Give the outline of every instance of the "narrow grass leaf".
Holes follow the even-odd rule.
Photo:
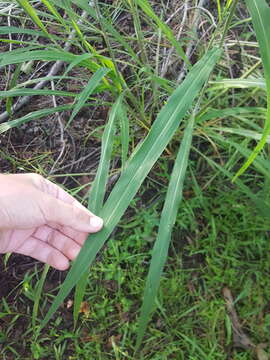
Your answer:
[[[218,127],[213,127],[212,129],[218,132],[224,132],[236,135],[239,135],[247,138],[251,138],[255,140],[260,140],[262,136],[262,134],[254,131],[241,128],[236,128]],[[270,144],[270,137],[268,134],[266,141],[266,143]]]
[[[106,68],[100,68],[90,79],[84,90],[78,95],[77,96],[77,101],[75,105],[74,109],[68,122],[66,126],[68,127],[74,118],[85,104],[89,97],[97,87],[100,83],[104,77],[110,70]]]
[[[66,51],[53,49],[54,50],[32,50],[30,46],[29,49],[25,49],[25,51],[20,50],[14,50],[7,53],[0,54],[0,66],[5,66],[13,64],[22,63],[35,60],[52,61],[63,61],[69,63],[76,63],[81,66],[86,68],[93,72],[95,72],[102,67],[94,61],[91,60],[92,57],[90,53],[84,60],[82,55],[75,55],[71,53]]]
[[[252,115],[261,116],[265,116],[266,114],[266,110],[265,108],[257,107],[234,107],[236,108],[215,109],[209,109],[204,113],[198,116],[196,122],[201,123],[214,119],[219,119],[226,118],[230,116],[234,117],[243,116],[248,116]]]
[[[113,106],[110,113],[109,120],[105,128],[102,138],[102,142],[101,155],[99,164],[96,176],[89,194],[89,199],[88,206],[95,214],[100,214],[102,208],[106,190],[106,185],[109,172],[110,163],[113,147],[113,142],[115,134],[115,123],[119,116],[121,109],[123,98],[121,94]]]
[[[11,80],[9,86],[9,90],[14,88],[15,87],[19,77],[21,69],[21,64],[18,64],[16,67],[14,72],[11,78]],[[13,101],[12,97],[6,96],[4,97],[8,98],[6,100],[6,110],[11,116],[12,112],[12,105]],[[1,98],[1,94],[0,96]]]
[[[96,215],[100,214],[102,208],[106,190],[106,186],[108,177],[111,158],[113,147],[113,143],[115,132],[115,122],[119,115],[119,110],[121,109],[122,99],[122,94],[117,100],[113,106],[110,113],[109,120],[105,128],[102,138],[102,142],[101,155],[99,165],[95,179],[89,193],[88,208],[92,210]],[[73,313],[74,325],[75,327],[77,322],[81,304],[84,297],[89,275],[88,269],[82,276],[77,284],[75,289]]]
[[[46,50],[48,51],[41,50],[37,50],[29,51],[27,48],[23,51],[18,53],[17,49],[9,52],[10,53],[5,53],[0,55],[1,63],[0,61],[0,66],[4,66],[19,63],[25,62],[33,60],[55,61],[60,60],[67,62],[71,62],[75,59],[77,55],[64,51],[56,50]]]
[[[42,50],[38,50],[28,51],[32,49],[31,48],[24,51],[20,50],[22,49],[10,51],[8,54],[4,53],[0,55],[1,63],[0,61],[0,66],[4,66],[19,63],[35,60],[52,61],[56,61],[60,60],[69,63],[75,62],[79,59],[82,66],[88,67],[89,63],[90,55],[88,55],[88,59],[82,60],[82,55],[75,55],[69,52],[62,50],[48,50],[46,51]],[[100,66],[96,65],[96,66],[93,70],[97,70]]]
[[[86,272],[85,270],[83,274],[80,278],[76,285],[75,290],[74,297],[73,316],[73,321],[74,329],[76,328],[77,322],[78,320],[81,307],[85,294],[88,281],[89,273],[88,269]]]
[[[238,171],[232,180],[234,181],[242,174],[245,172],[245,171],[254,160],[258,154],[263,148],[266,142],[267,137],[270,133],[270,39],[269,35],[270,31],[270,24],[269,20],[270,16],[270,9],[265,0],[246,0],[247,6],[252,18],[253,23],[261,54],[264,70],[267,92],[267,111],[265,124],[261,139],[245,163]]]
[[[99,233],[91,235],[91,239],[86,242],[72,266],[59,292],[41,325],[41,328],[45,326],[51,317],[58,308],[86,270],[93,262],[98,252],[108,238],[127,208],[152,167],[164,150],[179,126],[179,124],[204,84],[207,80],[221,53],[219,49],[215,48],[204,56],[192,69],[183,82],[175,91],[169,99],[158,115],[142,145],[136,149],[127,163],[126,167],[113,189],[100,214],[104,221],[104,227]]]
[[[22,96],[26,96],[45,95],[64,96],[74,97],[78,95],[77,93],[74,93],[66,91],[56,90],[40,89],[20,88],[17,88],[13,89],[4,91],[0,91],[0,98],[11,97]]]
[[[20,27],[10,26],[1,26],[0,29],[0,35],[13,34],[26,34],[39,37],[44,37],[48,38],[48,34],[41,31],[35,30],[27,29]],[[61,38],[55,35],[50,35],[56,39],[63,40],[63,38]]]
[[[64,20],[60,14],[57,10],[52,4],[51,1],[45,0],[41,0],[42,2],[47,8],[54,16],[59,22],[60,23],[65,27],[65,29],[69,31],[69,29]]]
[[[5,132],[12,128],[17,127],[28,122],[53,114],[57,112],[65,111],[66,110],[70,110],[74,108],[74,104],[66,104],[68,105],[63,105],[51,108],[45,109],[40,110],[32,112],[20,118],[6,122],[0,124],[0,134]],[[85,106],[90,106],[93,104],[85,104]]]
[[[121,104],[119,113],[120,129],[121,154],[121,158],[122,172],[124,169],[127,161],[129,146],[130,137],[129,132],[129,120],[126,107],[122,102]]]
[[[266,84],[265,79],[257,78],[249,78],[245,79],[226,79],[219,81],[213,82],[215,88],[260,88],[264,90],[266,90]]]
[[[21,48],[18,48],[8,52],[8,54],[5,52],[0,53],[0,66],[10,65],[11,64],[15,63],[17,62],[13,62],[5,64],[5,60],[7,60],[9,56],[12,56],[12,59],[16,59],[16,56],[23,56],[23,54],[28,53],[35,49],[43,47],[42,45],[38,44],[33,45],[33,41],[30,46]],[[30,59],[23,57],[25,58],[21,61],[18,61],[18,63],[27,61]],[[6,39],[1,39],[1,41],[5,40]],[[18,42],[21,43],[21,41]]]
[[[179,56],[185,61],[188,66],[190,66],[190,62],[186,56],[185,52],[183,50],[178,41],[175,37],[172,31],[168,25],[161,20],[159,16],[156,15],[148,1],[149,0],[136,0],[138,4],[145,13],[148,16],[154,21],[164,34],[171,43],[175,48]]]
[[[217,6],[218,14],[219,22],[223,21],[222,20],[222,16],[221,7],[220,0],[217,0]]]
[[[142,341],[155,304],[155,299],[157,295],[164,266],[167,259],[172,230],[176,220],[178,208],[182,199],[183,187],[188,161],[192,139],[194,124],[194,116],[192,116],[185,130],[183,137],[174,166],[167,192],[164,205],[161,216],[157,238],[152,253],[152,257],[144,291],[143,302],[140,314],[137,336],[136,347],[136,351],[140,346]]]
[[[39,305],[41,297],[41,294],[48,271],[50,268],[50,266],[46,264],[45,263],[44,268],[41,277],[38,282],[36,287],[34,303],[32,315],[32,324],[33,328],[35,328],[38,314]]]

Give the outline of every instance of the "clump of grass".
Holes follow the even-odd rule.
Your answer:
[[[212,291],[220,284],[225,282],[235,286],[229,270],[222,276],[222,261],[234,268],[226,256],[232,257],[231,251],[215,258],[215,253],[220,250],[217,241],[217,227],[222,234],[221,224],[207,204],[207,199],[196,179],[202,171],[199,164],[203,161],[208,171],[212,169],[204,188],[209,188],[219,176],[234,180],[253,162],[252,171],[257,171],[267,178],[268,166],[262,157],[254,158],[268,140],[268,124],[264,130],[250,121],[248,116],[259,115],[263,118],[265,111],[261,104],[254,108],[241,104],[236,107],[220,109],[217,105],[225,103],[221,96],[234,86],[246,86],[250,89],[250,84],[243,80],[223,80],[222,70],[218,74],[218,80],[213,87],[207,87],[209,78],[217,63],[222,68],[224,57],[220,60],[223,51],[215,45],[224,41],[237,4],[228,0],[223,8],[217,1],[219,25],[211,38],[212,49],[200,49],[198,59],[192,66],[181,45],[168,25],[155,12],[148,1],[141,0],[129,3],[137,37],[133,44],[140,52],[139,56],[126,38],[103,14],[103,7],[95,0],[93,7],[83,1],[71,1],[60,3],[56,1],[43,1],[42,11],[36,9],[30,1],[20,0],[19,4],[29,17],[39,30],[1,27],[0,31],[10,38],[2,40],[16,46],[18,41],[12,39],[11,34],[25,34],[45,39],[42,45],[37,41],[19,42],[22,46],[0,55],[0,66],[7,67],[17,64],[16,71],[8,89],[1,92],[0,96],[7,99],[6,108],[8,115],[15,117],[12,98],[20,95],[35,96],[62,96],[74,98],[73,103],[38,110],[0,125],[0,133],[41,117],[67,110],[71,111],[66,127],[72,126],[82,108],[94,106],[95,99],[104,94],[110,99],[111,111],[102,139],[101,159],[89,198],[89,208],[105,219],[104,229],[87,241],[68,274],[44,319],[35,335],[35,340],[75,285],[76,286],[73,319],[76,326],[89,280],[88,270],[106,241],[110,236],[156,163],[169,160],[174,164],[172,173],[166,168],[167,187],[163,185],[162,198],[165,198],[144,292],[143,301],[137,329],[132,328],[132,333],[137,335],[136,345],[129,339],[128,349],[139,350],[153,312],[156,308],[172,333],[176,348],[182,349],[182,359],[188,353],[195,358],[200,353],[200,358],[211,359],[218,355],[211,333],[210,340],[197,342],[197,337],[187,325],[181,332],[173,329],[176,320],[171,321],[166,314],[165,305],[158,300],[158,291],[168,254],[173,228],[176,223],[190,228],[198,205],[207,213],[205,227],[211,231],[204,248],[198,245],[199,238],[191,242],[191,256],[201,254],[207,264],[207,253],[211,254],[208,273],[202,278]],[[86,86],[78,93],[63,90],[32,88],[27,87],[44,80],[38,78],[18,84],[22,64],[32,65],[32,61],[61,61],[67,65],[63,75],[52,74],[45,79],[44,87],[52,80],[64,88],[63,83],[70,80],[70,72],[77,67],[87,72]],[[158,72],[159,64],[150,65],[147,53],[151,49],[140,22],[141,10],[147,20],[148,32],[150,24],[156,29],[152,36],[158,38],[158,47],[173,47],[182,70],[188,68],[185,78],[179,85],[174,81],[162,78]],[[263,22],[269,9],[264,1],[257,9],[254,0],[247,2],[252,17],[262,53],[262,58],[266,70],[269,58],[266,51],[268,41],[263,31]],[[247,179],[243,178],[236,181],[240,194],[252,200],[263,216],[267,216],[269,205]],[[120,140],[119,158],[121,163],[118,180],[111,190],[108,199],[104,202],[113,150],[117,135]],[[186,202],[178,209],[183,196],[183,187],[191,177],[197,205],[190,205],[189,225],[185,224],[178,215],[189,211],[186,207]],[[220,119],[229,117],[241,121],[254,130],[220,125]],[[108,55],[96,49],[89,40],[93,33],[106,43]],[[176,321],[184,319],[190,324],[189,314],[197,313],[197,304],[189,309],[185,301],[185,307]],[[37,325],[37,310],[46,269],[40,283],[34,307],[33,326]],[[111,345],[117,358],[129,357],[112,337]],[[208,299],[214,311],[223,311],[220,298],[211,295]],[[234,176],[239,160],[239,153],[248,158],[247,164]],[[65,33],[65,38],[50,33],[49,26],[53,25]],[[261,139],[252,154],[248,149],[249,140]],[[59,359],[65,352],[65,347],[54,348]],[[182,286],[173,275],[171,283],[179,290]],[[165,337],[165,327],[154,334],[157,338]],[[174,156],[176,145],[175,138],[180,139],[178,155]],[[42,351],[33,345],[32,353],[41,356]],[[216,86],[226,86],[222,93],[216,94]],[[268,74],[265,70],[265,81],[268,99]],[[225,156],[220,154],[217,144],[221,144],[221,151],[231,153]],[[202,307],[202,316],[209,316],[206,306]],[[199,299],[201,294],[199,289],[195,294],[187,295]],[[128,77],[121,71],[123,66],[129,68]],[[162,356],[173,356],[175,352],[165,351]],[[238,143],[234,141],[237,136],[245,138]],[[224,134],[232,133],[232,139],[226,139]],[[195,170],[193,157],[197,160],[199,155],[199,160]],[[227,342],[231,341],[228,324]],[[253,81],[251,86],[259,87],[258,82]],[[205,138],[209,142],[205,151]],[[236,247],[234,239],[230,244]],[[115,12],[123,9],[116,7]],[[75,51],[70,49],[71,43]],[[223,22],[222,14],[226,15]]]

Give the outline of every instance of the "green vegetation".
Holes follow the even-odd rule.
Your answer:
[[[58,182],[106,222],[101,233],[90,236],[65,278],[48,267],[32,263],[18,278],[14,290],[11,286],[1,299],[0,318],[0,354],[3,359],[217,359],[268,359],[270,330],[268,277],[270,268],[268,232],[270,223],[270,167],[268,158],[270,138],[270,88],[268,20],[270,10],[266,1],[172,1],[156,3],[147,0],[91,1],[51,0],[0,2],[0,63],[2,111],[0,115],[1,151],[1,171],[35,171]],[[20,260],[12,255],[3,257],[2,274],[10,274],[12,268],[18,268]],[[97,148],[100,155],[99,162],[95,156]],[[42,140],[37,144],[37,131]]]

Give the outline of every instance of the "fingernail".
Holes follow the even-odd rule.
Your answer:
[[[103,221],[102,219],[98,217],[93,217],[93,215],[90,219],[90,225],[94,227],[95,228],[101,228],[103,225]]]

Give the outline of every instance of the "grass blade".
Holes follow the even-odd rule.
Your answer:
[[[20,27],[10,26],[1,26],[0,29],[0,35],[13,34],[27,34],[39,37],[44,37],[48,38],[48,34],[41,31],[34,30],[21,28]],[[51,35],[53,38],[57,40],[57,39],[62,40],[64,40],[55,35]]]
[[[97,87],[99,85],[103,78],[110,70],[106,68],[100,68],[90,79],[84,90],[79,94],[77,96],[77,102],[72,113],[70,118],[67,123],[66,127],[68,127],[74,118],[85,104],[89,97]]]
[[[245,172],[245,171],[254,160],[258,154],[263,148],[266,142],[267,138],[270,133],[270,40],[269,36],[270,30],[270,24],[269,20],[270,16],[270,9],[265,0],[246,0],[249,12],[250,12],[256,35],[258,41],[264,68],[264,72],[266,84],[267,94],[267,111],[265,124],[261,139],[245,163],[238,171],[232,180],[234,181],[242,174]]]
[[[266,112],[265,108],[255,107],[233,107],[235,108],[215,109],[210,109],[205,113],[201,114],[197,119],[197,122],[200,123],[219,118],[220,119],[225,118],[230,116],[234,117],[235,116],[244,116],[246,117],[251,115],[256,114],[257,118],[259,116],[265,116]]]
[[[258,78],[248,78],[246,79],[222,79],[224,80],[214,82],[214,88],[260,88],[264,90],[266,90],[266,83],[264,79]]]
[[[179,206],[182,199],[183,187],[188,161],[192,139],[194,124],[194,116],[192,116],[186,128],[178,153],[174,166],[167,192],[164,205],[161,216],[157,238],[153,250],[152,257],[144,291],[143,302],[140,314],[136,345],[135,351],[137,351],[141,344],[149,321],[153,310],[163,270],[168,254],[169,245],[171,240],[171,233],[176,220],[177,212]]]
[[[81,276],[94,260],[96,255],[110,235],[122,216],[152,167],[164,150],[179,126],[179,124],[204,84],[207,80],[221,53],[219,49],[215,48],[204,56],[192,69],[183,82],[174,92],[166,104],[159,113],[143,143],[136,149],[128,162],[124,171],[113,189],[100,214],[104,221],[104,227],[99,233],[92,235],[90,240],[86,241],[76,260],[73,264],[59,292],[40,327],[44,327],[69,293],[76,284]]]
[[[115,133],[115,122],[118,117],[121,109],[123,98],[121,94],[111,109],[110,117],[103,134],[102,141],[102,145],[100,161],[96,176],[92,187],[89,194],[89,202],[88,206],[91,210],[99,215],[102,208],[105,195],[106,187],[107,180],[109,172],[110,162],[113,146],[113,140]]]
[[[237,128],[219,127],[214,127],[212,128],[214,131],[221,132],[225,132],[231,134],[239,135],[247,138],[251,138],[255,140],[260,140],[262,136],[261,133],[256,132],[254,131],[241,128]],[[270,144],[270,137],[268,134],[266,141],[266,143]]]
[[[0,134],[5,132],[12,128],[17,127],[23,124],[33,120],[36,120],[54,113],[73,109],[75,105],[73,104],[69,104],[65,105],[61,105],[56,107],[45,109],[40,110],[32,112],[20,118],[6,122],[0,124]],[[85,104],[85,106],[90,106],[93,104]]]
[[[57,10],[52,4],[50,1],[46,0],[41,0],[42,2],[55,17],[59,22],[60,23],[65,27],[65,29],[69,31],[69,30],[64,20]]]
[[[77,96],[77,93],[74,93],[66,91],[56,90],[40,89],[20,88],[15,88],[13,89],[4,91],[0,91],[0,98],[10,97],[25,96],[45,95],[64,96],[69,96],[73,97]]]
[[[41,297],[41,294],[47,274],[50,268],[50,266],[46,264],[45,263],[44,268],[41,277],[38,282],[35,291],[35,297],[32,315],[32,324],[35,329],[35,327],[38,314],[39,305]]]
[[[4,66],[19,63],[35,60],[52,61],[56,61],[60,60],[69,63],[75,62],[77,59],[81,59],[83,57],[80,55],[75,55],[69,52],[61,50],[39,50],[27,51],[28,49],[22,52],[22,49],[10,51],[7,55],[7,53],[0,54],[0,66]],[[100,67],[99,65],[91,61],[90,62],[91,55],[89,55],[89,58],[79,62],[80,65],[90,69],[90,70],[95,71]]]
[[[124,104],[121,104],[120,114],[119,118],[120,122],[120,132],[122,151],[121,157],[122,171],[125,167],[128,155],[129,141],[129,119],[127,114],[127,110]]]
[[[21,64],[18,64],[13,74],[8,88],[10,90],[14,88],[15,88],[17,82],[20,74],[21,68]],[[12,112],[12,107],[13,99],[7,95],[4,96],[7,97],[6,102],[6,110],[11,116]],[[0,96],[1,98],[1,94]]]
[[[117,100],[113,106],[110,113],[109,120],[105,128],[102,139],[102,144],[101,155],[99,165],[95,179],[90,191],[89,196],[88,207],[97,215],[99,215],[102,208],[106,190],[106,186],[109,173],[110,162],[113,148],[113,143],[115,132],[115,122],[119,114],[119,110],[121,109],[122,99],[122,94]],[[89,271],[86,271],[81,278],[75,288],[74,303],[73,316],[74,322],[74,326],[76,326],[80,309],[81,304],[83,300],[87,284],[89,273]]]

